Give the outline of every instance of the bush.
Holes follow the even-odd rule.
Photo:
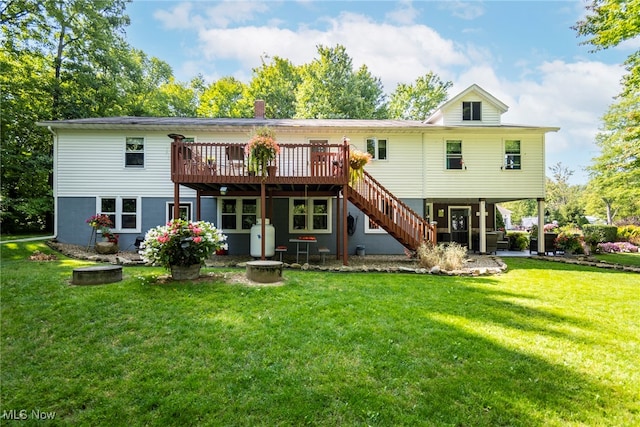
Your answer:
[[[509,243],[509,249],[516,251],[523,251],[528,247],[529,243],[529,233],[525,232],[507,232],[507,236]]]
[[[608,242],[604,243],[599,243],[597,246],[598,251],[604,253],[611,253],[626,252],[624,253],[633,252],[638,252],[638,247],[628,242]]]
[[[561,230],[556,239],[557,248],[567,253],[575,253],[579,254],[584,252],[583,248],[584,238],[580,229],[576,227],[572,226],[561,227]]]
[[[625,225],[617,228],[617,236],[616,240],[629,242],[637,246],[640,245],[640,226],[634,225]],[[605,240],[608,241],[613,241],[611,240]]]
[[[424,268],[430,268],[438,266],[443,270],[451,271],[462,268],[467,255],[466,248],[457,243],[439,244],[435,246],[429,242],[425,242],[419,247],[417,252],[419,260],[419,265]]]
[[[618,232],[618,228],[614,226],[595,224],[584,224],[582,228],[585,240],[585,242],[591,245],[595,245],[599,243],[611,242],[616,240],[616,236]]]

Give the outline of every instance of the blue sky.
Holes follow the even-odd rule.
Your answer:
[[[619,83],[624,70],[621,65],[629,54],[640,47],[640,39],[614,49],[592,53],[571,28],[585,13],[585,1],[311,1],[190,1],[136,0],[126,8],[132,22],[125,32],[131,45],[170,64],[178,81],[187,81],[201,73],[208,83],[224,76],[233,76],[245,82],[250,81],[252,69],[260,65],[262,56],[280,56],[298,64],[309,63],[316,55],[316,46],[344,45],[355,66],[366,64],[372,74],[381,79],[387,93],[392,93],[398,83],[413,83],[417,77],[431,71],[454,84],[449,92],[450,98],[475,82],[509,106],[509,110],[503,117],[503,123],[557,126],[562,130],[547,135],[547,167],[559,162],[575,171],[571,183],[586,183],[587,176],[583,169],[598,152],[593,140],[602,117],[620,89]]]

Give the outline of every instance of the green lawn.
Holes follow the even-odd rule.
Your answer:
[[[640,253],[609,253],[605,254],[597,254],[594,256],[600,260],[605,261],[611,263],[625,265],[636,266],[640,267]]]
[[[628,426],[640,424],[640,375],[637,362],[640,351],[640,275],[525,259],[506,259],[510,270],[503,275],[478,278],[437,277],[413,274],[286,272],[284,287],[249,287],[221,282],[156,284],[161,268],[125,267],[125,280],[115,284],[84,287],[69,286],[72,268],[89,263],[63,258],[53,262],[32,262],[25,259],[34,249],[48,250],[43,244],[1,244],[2,258],[0,380],[2,413],[13,410],[56,412],[52,425],[156,425],[287,426],[291,425],[352,426]]]

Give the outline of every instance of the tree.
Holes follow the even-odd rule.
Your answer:
[[[275,56],[269,63],[265,62],[265,57],[261,58],[263,64],[258,68],[253,68],[253,76],[248,89],[249,97],[254,100],[261,99],[265,101],[265,116],[269,118],[292,118],[295,114],[296,91],[301,81],[300,70],[288,60]]]
[[[389,118],[396,119],[415,120],[424,121],[442,103],[448,98],[447,90],[453,85],[451,81],[444,82],[436,75],[432,71],[422,76],[417,78],[414,85],[398,84],[395,91],[391,96],[389,104]]]
[[[600,148],[600,155],[592,159],[592,163],[588,168],[590,174],[589,191],[596,195],[601,203],[595,205],[601,209],[600,213],[607,217],[607,224],[612,224],[617,216],[622,217],[640,216],[640,127],[636,126],[640,119],[640,94],[623,98],[621,102],[612,105],[603,119],[604,123],[602,131],[596,136],[596,142]]]
[[[582,189],[577,185],[572,185],[568,182],[574,171],[564,166],[559,162],[548,168],[552,173],[552,178],[547,178],[546,195],[547,208],[550,213],[550,219],[558,221],[561,225],[569,223],[581,224],[585,222],[584,215],[584,208],[580,205],[579,200]]]
[[[628,73],[624,76],[621,94],[603,118],[603,129],[595,139],[601,150],[600,155],[594,158],[589,169],[591,179],[587,188],[596,197],[590,197],[590,205],[606,215],[608,224],[613,223],[615,217],[638,216],[640,208],[638,200],[640,200],[640,51],[636,50],[627,59],[625,63]],[[595,51],[617,46],[625,41],[636,39],[640,34],[640,0],[595,0],[587,8],[589,14],[574,27],[580,36],[590,37],[584,43],[593,45]]]
[[[386,116],[385,101],[381,81],[371,75],[366,66],[362,66],[358,71],[354,72],[351,58],[347,54],[344,46],[338,45],[334,48],[329,48],[319,45],[317,49],[320,57],[302,67],[302,82],[298,87],[296,95],[296,118],[336,118],[369,119],[382,117]]]
[[[593,45],[595,51],[614,47],[627,40],[632,40],[640,35],[640,0],[593,0],[591,5],[587,7],[588,12],[587,16],[573,27],[580,36],[591,37],[583,43]],[[634,92],[640,88],[640,51],[634,51],[627,59],[625,63],[628,73],[623,79],[624,87],[622,95],[625,96]]]
[[[247,86],[233,77],[223,77],[206,88],[200,97],[199,104],[197,111],[198,116],[218,118],[233,118],[252,117],[253,113],[253,106],[251,101],[249,100]]]

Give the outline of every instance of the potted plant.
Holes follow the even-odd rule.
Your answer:
[[[267,167],[272,163],[276,156],[280,152],[280,148],[276,141],[274,131],[267,127],[261,127],[256,130],[254,135],[245,147],[245,152],[249,157],[249,170],[258,172],[259,170],[263,176],[267,176]]]
[[[96,214],[85,221],[93,228],[93,230],[89,242],[90,247],[92,239],[97,239],[98,232],[101,233],[103,241],[101,242],[95,242],[95,249],[97,253],[104,254],[113,254],[117,253],[119,249],[118,244],[119,236],[111,232],[111,228],[113,227],[113,223],[107,214]]]
[[[150,264],[164,267],[170,271],[174,280],[186,280],[198,278],[203,261],[219,249],[227,249],[226,236],[211,223],[204,221],[193,222],[180,219],[175,219],[164,226],[159,226],[149,230],[146,234],[144,240],[140,246],[140,253],[144,261]]]

